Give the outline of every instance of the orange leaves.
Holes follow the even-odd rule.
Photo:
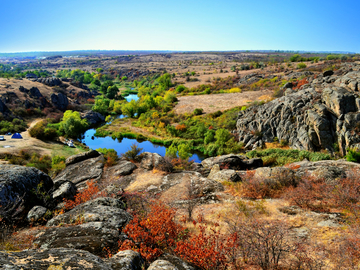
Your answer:
[[[150,205],[150,211],[147,216],[142,219],[136,216],[134,218],[124,229],[124,233],[128,235],[130,239],[121,243],[119,250],[131,249],[137,251],[148,261],[152,261],[158,257],[164,252],[168,252],[174,249],[176,240],[183,231],[183,227],[174,221],[175,214],[175,210],[167,207],[161,202],[155,202]]]
[[[186,131],[186,125],[184,124],[180,124],[176,126],[175,129],[181,131],[182,132]]]
[[[95,198],[100,197],[105,195],[101,193],[99,193],[99,189],[98,186],[96,186],[94,182],[88,182],[87,184],[87,188],[79,192],[75,195],[74,200],[70,200],[64,199],[65,204],[64,208],[68,210],[69,210],[83,203]]]
[[[177,243],[176,249],[174,250],[177,255],[190,262],[202,268],[207,270],[214,269],[227,269],[227,260],[225,255],[226,249],[226,245],[227,241],[223,241],[222,237],[217,227],[211,228],[209,232],[206,232],[207,227],[203,225],[199,225],[200,233],[192,235],[189,239],[181,240]],[[196,222],[193,224],[196,225]]]
[[[300,87],[304,85],[309,83],[307,79],[305,78],[303,79],[293,83],[294,84],[295,84],[297,85],[293,87],[294,90],[299,89],[300,89]]]

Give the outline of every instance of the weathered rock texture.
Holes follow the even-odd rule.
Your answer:
[[[275,138],[282,140],[287,141],[292,148],[315,151],[322,149],[334,150],[334,143],[338,144],[342,153],[345,154],[347,148],[352,147],[358,147],[360,142],[360,100],[357,92],[360,79],[360,71],[350,71],[344,66],[345,74],[340,76],[327,74],[318,76],[316,79],[312,77],[307,78],[311,82],[301,87],[300,91],[292,93],[267,103],[261,106],[253,106],[246,110],[239,113],[237,124],[237,132],[239,135],[239,140],[244,143],[246,149],[251,149],[262,146],[266,142],[273,142]]]
[[[30,210],[34,206],[40,203],[44,204],[45,202],[33,191],[37,189],[41,184],[43,192],[49,192],[53,185],[53,183],[50,177],[41,171],[35,168],[31,167],[26,167],[14,165],[0,165],[0,205],[4,208],[11,208],[18,198],[22,198],[24,207],[24,209]]]
[[[84,119],[86,119],[89,124],[91,125],[95,125],[99,123],[101,123],[105,121],[105,117],[101,114],[97,112],[90,110],[91,111],[87,111],[81,114],[81,118]]]
[[[60,110],[65,111],[68,105],[69,105],[69,101],[66,95],[62,94],[63,93],[59,93],[57,94],[53,93],[51,96],[51,101],[54,106]]]
[[[75,184],[78,189],[86,188],[86,182],[93,181],[97,182],[100,180],[103,173],[104,161],[104,157],[96,151],[91,151],[86,153],[77,155],[71,157],[66,160],[66,167],[53,181],[55,183],[67,181],[70,181]]]
[[[50,228],[36,238],[35,243],[42,248],[57,248],[62,247],[67,248],[82,249],[98,255],[104,255],[104,248],[113,248],[117,247],[118,241],[123,238],[120,230],[133,218],[124,210],[125,206],[120,200],[105,197],[86,202],[63,214],[55,217],[47,222],[46,226]],[[60,225],[74,225],[63,227],[52,227]]]

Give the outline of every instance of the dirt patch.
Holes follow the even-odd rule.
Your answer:
[[[267,90],[261,91],[249,91],[241,93],[236,93],[216,94],[206,95],[190,96],[178,97],[179,101],[175,108],[175,113],[180,114],[187,113],[191,113],[197,108],[202,108],[204,111],[204,113],[212,113],[216,111],[222,111],[236,107],[241,106],[248,105],[248,102],[265,100],[271,98],[273,91]]]

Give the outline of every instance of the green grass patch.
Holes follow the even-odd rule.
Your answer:
[[[311,152],[303,150],[287,149],[266,149],[264,150],[254,150],[247,153],[246,152],[246,156],[250,158],[259,158],[263,159],[264,165],[267,166],[283,166],[290,163],[297,162],[304,160],[305,158],[311,161],[330,160],[331,158],[330,154],[318,152]]]

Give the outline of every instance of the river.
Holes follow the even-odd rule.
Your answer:
[[[143,152],[148,152],[157,153],[163,156],[165,156],[166,147],[162,145],[158,145],[153,143],[149,141],[137,141],[136,139],[132,139],[124,138],[120,140],[116,139],[112,139],[111,136],[103,137],[98,137],[94,136],[96,129],[90,129],[85,132],[81,142],[87,145],[90,149],[104,148],[113,149],[117,151],[118,155],[124,153],[129,150],[132,144],[137,143],[139,147],[143,148]],[[197,162],[201,162],[205,157],[200,154],[193,154],[189,159]],[[137,100],[138,98],[136,94],[132,94],[125,97],[125,99],[129,102],[132,100]],[[118,118],[124,118],[123,114]]]

